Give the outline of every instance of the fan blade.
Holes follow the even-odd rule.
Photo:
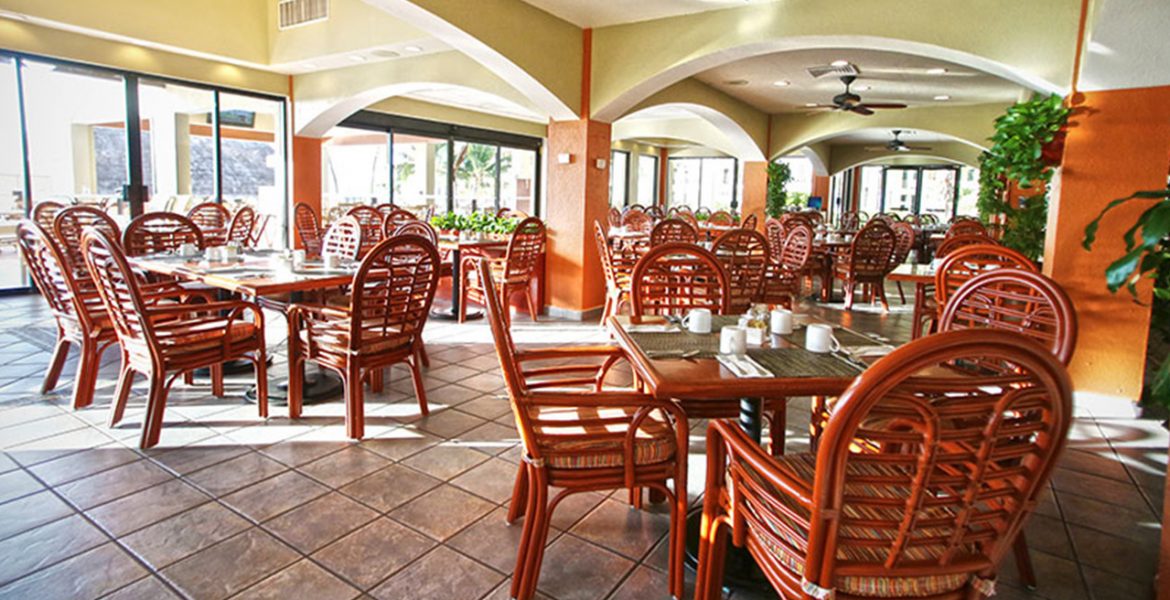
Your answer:
[[[850,106],[844,109],[861,115],[868,116],[874,114],[872,110],[871,110],[865,105],[858,104]]]
[[[886,151],[890,149],[885,146],[870,146],[863,149],[868,152],[877,152]]]
[[[872,109],[902,109],[907,108],[907,105],[902,103],[866,103],[862,106]]]
[[[905,146],[908,150],[923,151],[929,151],[933,149],[931,147],[915,146]]]

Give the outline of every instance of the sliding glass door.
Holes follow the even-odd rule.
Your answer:
[[[16,246],[16,226],[27,213],[24,167],[16,61],[11,57],[0,56],[0,289],[24,288],[28,283],[28,276]]]

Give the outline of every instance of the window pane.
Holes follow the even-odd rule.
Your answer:
[[[877,215],[881,210],[881,195],[882,173],[883,167],[877,166],[865,166],[861,168],[861,187],[859,205],[859,210],[869,216]]]
[[[0,239],[10,243],[15,239],[16,227],[20,219],[25,216],[26,206],[24,197],[23,168],[20,141],[20,128],[15,66],[14,59],[0,56],[0,211],[2,215],[0,222]],[[29,284],[24,264],[17,251],[0,252],[0,289],[22,288]]]
[[[693,210],[699,208],[699,204],[701,168],[701,159],[668,159],[669,172],[668,176],[669,206],[688,206]]]
[[[323,213],[334,218],[340,217],[351,207],[360,204],[373,204],[389,202],[389,167],[387,162],[389,135],[383,132],[341,127],[334,127],[322,144],[322,189]]]
[[[537,158],[537,151],[509,148],[501,148],[501,207],[511,208],[529,215],[536,215],[535,191],[535,178]]]
[[[793,157],[786,157],[778,159],[775,162],[788,164],[792,178],[786,186],[786,191],[790,193],[800,193],[806,196],[811,195],[813,183],[814,170],[811,160],[802,156],[797,156]]]
[[[979,182],[980,171],[978,168],[963,166],[960,172],[960,185],[959,200],[957,210],[957,215],[966,215],[973,216],[978,214],[977,202],[980,189]]]
[[[629,155],[627,152],[615,151],[611,151],[610,187],[610,200],[611,206],[618,207],[623,207],[627,205],[627,198],[629,175]]]
[[[455,208],[457,212],[468,212],[477,210],[494,209],[496,202],[497,146],[457,141],[455,145]]]
[[[639,155],[637,161],[638,161],[637,182],[637,202],[647,206],[655,203],[657,199],[658,176],[658,157],[646,155]]]
[[[285,205],[284,134],[282,102],[224,93],[220,93],[220,121],[222,180],[222,201],[234,211],[241,206],[251,206],[260,218],[269,217],[261,247],[275,247],[285,245],[284,226]]]
[[[912,169],[888,169],[886,177],[886,199],[885,212],[902,216],[913,213],[914,199],[917,192],[917,171]]]
[[[25,60],[23,71],[33,201],[55,200],[69,202],[74,200],[102,205],[117,205],[127,181],[127,145],[125,133],[125,101],[122,77],[97,70]]]
[[[211,116],[214,109],[214,95],[211,91],[146,79],[139,81],[139,98],[142,139],[144,181],[149,191],[147,211],[168,211],[185,212],[196,204],[212,198],[214,191],[214,167],[212,121]]]
[[[923,169],[922,194],[919,213],[923,215],[932,214],[939,218],[940,222],[945,222],[950,219],[954,197],[954,189],[956,178],[956,169],[945,168],[947,169]]]
[[[447,146],[445,140],[408,134],[394,133],[393,138],[394,164],[394,183],[393,200],[395,204],[420,215],[430,208],[438,212],[445,212],[447,208]]]
[[[724,210],[730,210],[736,189],[735,174],[736,160],[732,158],[703,158],[702,163],[702,187],[701,204],[713,211]]]

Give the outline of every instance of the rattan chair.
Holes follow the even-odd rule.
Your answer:
[[[894,250],[891,255],[888,271],[892,272],[895,269],[906,262],[910,252],[915,246],[916,235],[914,226],[906,222],[898,222],[891,228],[895,234],[896,238]],[[907,303],[904,291],[900,281],[897,281],[897,287],[902,305]]]
[[[92,288],[91,278],[81,248],[82,235],[85,228],[92,227],[99,229],[115,240],[120,240],[123,235],[117,222],[104,211],[92,206],[77,205],[64,208],[58,212],[52,223],[53,236],[60,245],[62,253],[75,280],[84,288]]]
[[[53,232],[53,225],[56,215],[67,206],[63,203],[50,200],[38,202],[33,206],[31,213],[32,220],[43,228],[47,232]]]
[[[511,297],[518,292],[524,294],[531,320],[537,321],[540,309],[533,284],[539,273],[540,262],[545,253],[547,232],[544,224],[539,218],[531,217],[519,223],[511,236],[506,253],[502,258],[489,258],[490,263],[496,275],[494,287],[489,287],[479,278],[475,267],[477,256],[463,257],[461,265],[460,309],[459,322],[465,322],[467,302],[471,300],[482,305],[486,304],[486,296],[493,293],[498,295],[502,305],[508,306]]]
[[[935,251],[934,257],[938,258],[944,258],[956,250],[965,246],[976,245],[996,244],[995,240],[984,234],[970,233],[972,234],[962,234],[944,238],[939,244]]]
[[[628,209],[622,216],[621,225],[628,230],[646,233],[651,233],[654,223],[652,218],[642,210],[634,208],[635,209]]]
[[[845,212],[841,214],[839,221],[839,226],[841,230],[848,231],[857,231],[860,227],[862,222],[860,213],[856,212]]]
[[[223,204],[215,202],[203,202],[191,208],[186,215],[199,229],[203,235],[205,243],[209,246],[217,246],[222,245],[226,242],[229,225],[233,215]]]
[[[868,224],[857,233],[848,249],[838,255],[834,267],[834,276],[843,282],[845,294],[845,310],[851,310],[853,305],[856,285],[865,286],[869,299],[878,299],[887,312],[889,308],[884,289],[884,281],[896,243],[896,236],[891,228],[877,221]]]
[[[650,232],[650,243],[651,247],[666,243],[677,242],[696,243],[698,239],[697,230],[681,218],[672,217],[659,221]]]
[[[245,246],[249,248],[258,248],[264,237],[265,231],[273,215],[265,214],[257,214],[252,228],[248,236]]]
[[[1066,370],[1047,349],[1020,335],[1002,331],[972,330],[945,333],[911,342],[877,362],[858,378],[837,403],[817,453],[772,458],[731,421],[716,421],[708,427],[707,478],[695,597],[702,600],[721,598],[722,567],[728,539],[749,551],[777,592],[788,599],[924,598],[930,600],[971,599],[993,594],[997,568],[1041,496],[1065,444],[1072,419],[1072,386]],[[973,363],[1011,367],[988,371],[961,368]]]
[[[717,314],[727,314],[731,298],[729,282],[727,272],[715,255],[699,246],[685,243],[668,243],[650,249],[635,265],[631,277],[631,293],[632,319],[637,323],[643,316],[652,315],[684,316],[693,308],[706,308]]]
[[[712,213],[710,209],[706,207],[700,207],[693,210],[692,213],[697,219],[701,220],[705,220],[709,218]]]
[[[734,218],[729,211],[720,210],[711,214],[707,220],[707,225],[716,226],[729,227],[735,224]]]
[[[381,203],[374,206],[374,208],[378,211],[384,216],[386,216],[390,214],[394,211],[398,209],[396,205],[392,203]]]
[[[728,310],[733,313],[740,313],[749,309],[753,302],[761,299],[764,281],[770,257],[770,253],[767,241],[763,234],[751,229],[733,229],[723,233],[714,242],[711,251],[721,263],[728,275],[729,289]]]
[[[813,239],[814,235],[810,226],[799,224],[791,229],[778,247],[769,246],[772,251],[772,256],[766,272],[761,294],[761,301],[768,304],[793,308],[796,300],[801,294],[803,283],[802,277],[812,256]]]
[[[645,209],[646,214],[652,218],[654,222],[658,222],[666,217],[666,212],[660,206],[656,205],[651,205]]]
[[[252,234],[257,222],[256,213],[251,207],[245,206],[239,209],[232,218],[228,227],[226,241],[229,244],[237,244],[242,248],[247,248],[251,247]]]
[[[607,212],[607,223],[610,228],[622,227],[622,214],[620,210],[615,207],[610,207]]]
[[[322,256],[331,255],[350,260],[358,260],[363,253],[365,231],[355,217],[347,216],[339,219],[330,226],[322,239],[320,252]]]
[[[986,227],[982,222],[972,218],[958,218],[948,228],[944,237],[949,238],[961,235],[980,235],[986,237],[990,237]]]
[[[258,410],[261,417],[268,417],[264,320],[261,308],[252,302],[228,301],[194,304],[163,304],[150,301],[117,243],[101,231],[90,229],[84,233],[82,245],[87,263],[122,350],[122,366],[111,411],[110,423],[112,427],[122,420],[135,372],[148,377],[150,389],[140,443],[142,449],[158,444],[168,391],[175,378],[202,368],[210,368],[213,394],[223,396],[223,362],[246,359],[255,365]],[[244,320],[248,313],[252,320]]]
[[[421,414],[429,414],[425,388],[419,368],[420,339],[439,283],[439,256],[433,244],[425,238],[412,235],[399,235],[382,241],[365,256],[353,278],[348,306],[342,307],[297,303],[290,308],[289,362],[290,366],[289,405],[290,417],[299,418],[302,401],[302,371],[307,360],[339,374],[345,391],[347,435],[355,440],[364,437],[363,381],[397,363],[406,363],[410,370]]]
[[[176,213],[157,212],[144,214],[132,220],[123,232],[122,245],[126,255],[133,256],[177,251],[183,244],[191,243],[201,250],[205,247],[206,239],[200,227],[190,219]]]
[[[388,237],[394,234],[402,224],[418,220],[415,214],[403,209],[395,208],[384,215],[383,227],[383,236]]]
[[[362,232],[360,256],[363,256],[383,239],[383,226],[384,214],[375,208],[367,205],[359,205],[348,210],[345,216],[355,218],[360,226]]]
[[[1017,251],[997,244],[988,238],[973,236],[958,236],[950,240],[959,240],[968,237],[978,239],[984,243],[966,243],[950,252],[935,271],[935,281],[932,287],[932,294],[921,307],[916,305],[914,310],[912,338],[916,339],[936,329],[938,319],[950,296],[960,286],[968,280],[981,273],[1003,267],[1014,268],[1033,272],[1037,271],[1035,264]]]
[[[741,223],[741,227],[744,229],[755,230],[758,224],[758,216],[754,213],[753,213],[746,216]]]
[[[312,257],[317,257],[321,255],[323,235],[319,220],[314,210],[307,203],[297,202],[294,209],[294,224],[307,256]]]
[[[496,296],[489,296],[485,305],[524,452],[508,513],[509,523],[525,516],[510,597],[528,600],[535,595],[551,518],[559,503],[572,494],[626,488],[632,491],[647,487],[665,494],[670,503],[671,523],[669,539],[669,595],[680,599],[683,594],[683,563],[686,505],[687,420],[677,405],[631,390],[607,391],[601,387],[608,367],[622,355],[620,349],[613,346],[516,349],[508,326],[507,309]],[[480,278],[492,287],[493,269],[485,259],[476,260]],[[602,361],[598,364],[564,364],[575,359]],[[534,366],[541,361],[553,361],[550,366]],[[549,503],[550,487],[557,493]]]
[[[595,220],[594,225],[595,239],[606,283],[606,298],[600,323],[604,327],[608,321],[609,317],[619,314],[623,306],[630,306],[630,279],[634,265],[637,261],[638,255],[634,249],[623,247],[615,248],[609,243],[605,232],[601,224]]]

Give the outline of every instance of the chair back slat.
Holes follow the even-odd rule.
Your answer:
[[[956,250],[963,247],[974,245],[996,244],[995,240],[984,234],[972,233],[946,237],[938,246],[935,252],[936,258],[944,258]]]
[[[234,243],[244,247],[250,247],[251,236],[257,220],[255,211],[251,207],[245,206],[240,208],[232,218],[228,227],[227,235],[226,239],[227,243]]]
[[[742,312],[747,310],[760,296],[770,254],[767,241],[763,234],[751,229],[734,229],[721,234],[713,244],[711,252],[721,263],[728,276],[729,288],[728,310],[732,312]]]
[[[199,226],[189,218],[176,213],[145,213],[130,222],[123,233],[123,247],[126,255],[132,256],[177,251],[184,243],[190,243],[202,250],[205,246],[205,239]]]
[[[99,229],[115,240],[120,240],[123,234],[116,221],[101,209],[91,206],[78,205],[65,208],[58,212],[52,224],[54,236],[59,243],[71,270],[78,281],[88,281],[90,277],[81,249],[81,240],[85,228],[92,227]]]
[[[53,223],[57,214],[66,207],[64,203],[50,200],[38,202],[33,206],[31,214],[32,220],[42,227],[47,232],[53,232]]]
[[[730,299],[728,276],[718,259],[710,252],[694,244],[668,243],[650,249],[635,265],[631,281],[633,316],[635,321],[644,315],[684,315],[693,308],[706,308],[717,314],[727,313]]]
[[[972,218],[958,218],[948,228],[945,234],[945,238],[949,238],[961,235],[981,235],[985,237],[989,237],[986,226],[981,222]]]
[[[883,223],[875,221],[868,224],[855,235],[851,245],[850,257],[851,263],[851,269],[857,276],[866,277],[880,277],[888,271],[891,258],[895,248],[896,238],[894,231]]]
[[[734,225],[734,218],[728,211],[720,210],[711,214],[707,220],[708,225],[722,226],[726,227]]]
[[[621,225],[629,230],[647,233],[651,232],[653,225],[653,219],[645,211],[638,208],[629,208],[622,216]]]
[[[786,270],[796,273],[800,273],[805,269],[812,257],[814,233],[808,225],[798,224],[791,228],[783,239],[778,263]]]
[[[352,260],[356,260],[362,256],[363,252],[365,230],[354,216],[346,216],[334,222],[325,234],[322,241],[321,255],[333,255]]]
[[[355,218],[362,229],[361,248],[361,255],[365,254],[383,239],[383,213],[371,206],[365,205],[359,205],[348,210],[346,216]]]
[[[17,240],[19,250],[33,280],[35,286],[48,303],[51,310],[57,317],[69,320],[83,319],[86,312],[77,304],[80,300],[79,290],[71,275],[72,270],[64,254],[42,226],[31,220],[22,220],[17,227]]]
[[[951,295],[965,282],[982,273],[1003,268],[1009,268],[1037,272],[1035,264],[1021,253],[1006,247],[991,243],[964,246],[949,254],[938,267],[935,273],[935,298],[941,311],[946,305]]]
[[[916,236],[915,229],[912,224],[905,222],[898,222],[893,225],[892,229],[896,237],[894,249],[891,255],[889,266],[889,270],[891,271],[906,261],[912,248],[914,247]]]
[[[392,236],[409,235],[414,235],[426,238],[437,248],[439,242],[437,233],[432,225],[424,221],[418,220],[411,220],[399,224],[393,232]]]
[[[87,229],[83,235],[82,246],[87,265],[92,274],[95,285],[110,318],[123,350],[131,355],[148,360],[156,345],[152,323],[143,316],[147,314],[144,301],[138,285],[138,279],[118,244],[105,233],[96,229]]]
[[[383,225],[383,233],[384,237],[388,237],[396,232],[402,224],[418,220],[415,214],[404,209],[394,208],[385,214]]]
[[[395,236],[382,241],[366,254],[353,278],[351,300],[350,351],[374,353],[413,348],[426,323],[439,281],[440,259],[434,244],[424,237],[408,234]]]
[[[741,227],[745,229],[755,230],[757,226],[758,222],[758,216],[754,213],[753,213],[746,216],[741,223]]]
[[[300,237],[307,256],[320,256],[322,248],[323,233],[315,211],[307,203],[298,202],[294,209],[294,225]]]
[[[544,222],[535,217],[529,217],[520,222],[511,235],[506,256],[505,278],[507,282],[528,281],[536,274],[541,257],[545,254],[547,235]]]
[[[607,223],[610,228],[621,227],[622,225],[622,214],[620,210],[615,207],[610,207],[607,212]]]
[[[650,233],[650,246],[656,246],[665,243],[675,242],[696,243],[698,239],[697,230],[681,218],[670,217],[660,221],[654,226]]]

